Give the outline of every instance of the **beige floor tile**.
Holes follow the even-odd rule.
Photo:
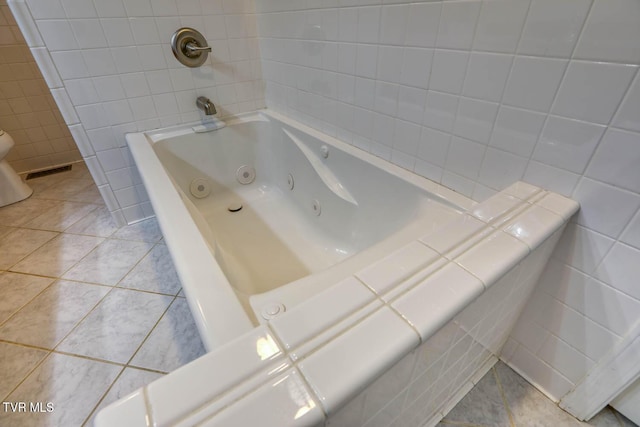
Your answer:
[[[76,282],[58,281],[50,286],[9,319],[0,329],[0,339],[49,349],[53,349],[96,305],[109,291],[108,287]]]
[[[181,285],[166,245],[157,244],[135,267],[118,285],[123,287],[173,295],[176,295],[181,289]]]
[[[96,209],[99,205],[67,201],[64,201],[53,208],[48,210],[24,225],[24,227],[43,230],[59,231],[63,231]]]
[[[48,353],[47,351],[40,350],[12,344],[0,342],[0,379],[0,398],[3,399],[15,388]]]
[[[159,226],[155,218],[151,218],[131,225],[125,226],[116,232],[113,236],[115,238],[156,243],[163,237]]]
[[[0,225],[0,239],[2,239],[2,237],[15,230],[15,228],[6,226]]]
[[[55,184],[39,192],[35,197],[43,199],[66,200],[83,190],[92,185],[94,185],[92,181],[87,179],[75,179],[67,177]]]
[[[111,214],[105,206],[101,206],[96,209],[67,229],[66,232],[70,233],[88,235],[102,237],[109,237],[115,233],[119,228],[115,223]]]
[[[206,353],[186,300],[179,298],[174,301],[130,363],[131,365],[165,372],[170,372],[192,361]]]
[[[143,242],[138,242],[115,239],[107,239],[98,246],[81,261],[64,274],[64,278],[69,279],[114,286],[152,249],[152,244]]]
[[[67,234],[61,234],[41,247],[11,268],[13,271],[55,277],[60,277],[66,271],[79,261],[105,239],[96,237]]]
[[[87,356],[119,363],[127,363],[172,301],[171,297],[130,290],[115,288],[78,326],[59,346],[58,350],[70,353]]]
[[[53,283],[54,279],[8,272],[0,273],[0,325],[20,309],[48,286]]]
[[[88,417],[103,395],[121,371],[122,367],[114,365],[61,354],[52,353],[47,358],[6,400],[14,402],[20,401],[29,402],[52,402],[54,411],[47,413],[15,413],[0,411],[0,425],[14,427],[39,426],[37,427],[81,426]]]
[[[104,201],[96,185],[94,184],[88,186],[82,190],[68,197],[67,200],[87,203],[91,203],[100,205],[104,205]]]
[[[6,270],[43,245],[57,236],[57,232],[23,229],[15,229],[12,233],[5,235],[0,241],[0,269]]]
[[[45,200],[32,197],[17,203],[0,208],[0,224],[14,227],[21,226],[30,221],[36,217],[58,205],[61,201],[53,200]]]

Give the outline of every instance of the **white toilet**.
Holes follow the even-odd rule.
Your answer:
[[[10,135],[0,129],[0,207],[14,203],[25,199],[31,195],[33,191],[29,186],[25,184],[12,167],[8,163],[5,159],[6,155],[15,144]]]

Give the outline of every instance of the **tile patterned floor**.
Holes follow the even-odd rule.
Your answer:
[[[0,406],[0,426],[90,426],[97,410],[205,353],[167,250],[155,219],[120,228],[116,227],[84,164],[76,164],[71,171],[28,181],[35,193],[29,199],[0,209],[0,396],[4,402],[53,402],[54,411],[50,413],[13,413]]]
[[[580,422],[561,409],[511,369],[499,361],[476,385],[447,415],[437,427],[451,427],[455,426],[472,427],[613,427],[638,427],[611,407],[606,407],[597,415],[587,422]]]
[[[3,402],[52,402],[54,409],[52,413],[15,413],[0,407],[0,426],[91,426],[95,413],[117,399],[204,354],[203,348],[157,223],[152,219],[121,228],[115,226],[85,166],[77,163],[71,171],[28,181],[35,194],[29,199],[0,209],[0,396]],[[632,423],[608,407],[588,423],[580,423],[560,409],[505,365],[499,362],[440,423],[439,427],[554,426],[633,427]]]

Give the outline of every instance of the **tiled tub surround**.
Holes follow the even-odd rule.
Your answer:
[[[491,367],[556,244],[568,219],[579,209],[576,202],[524,183],[516,183],[436,232],[421,238],[280,316],[106,408],[96,417],[96,426],[194,425],[345,426],[351,427],[368,425],[403,426],[435,425]],[[434,252],[435,257],[424,257],[424,248]]]
[[[205,95],[215,103],[221,116],[253,110],[264,107],[264,94],[258,50],[254,4],[252,0],[195,0],[191,1],[159,0],[7,0],[78,147],[96,182],[108,208],[120,225],[152,216],[153,212],[124,139],[126,133],[203,120],[195,104],[196,96]],[[171,35],[183,25],[195,28],[204,34],[213,51],[204,67],[193,69],[184,68],[173,56],[169,43]]]
[[[581,203],[580,213],[573,219],[552,257],[550,265],[509,342],[509,364],[556,401],[573,389],[613,346],[620,342],[640,319],[640,294],[638,284],[640,257],[640,74],[640,2],[633,0],[553,0],[389,1],[371,0],[284,2],[256,0],[267,107],[405,167],[480,201],[520,179],[567,196]]]
[[[79,152],[39,69],[5,0],[0,0],[0,129],[10,133],[16,144],[6,158],[10,164],[18,173],[29,172],[70,163],[82,159]]]

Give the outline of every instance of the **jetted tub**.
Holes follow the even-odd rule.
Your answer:
[[[210,350],[250,330],[256,325],[274,317],[423,235],[435,230],[460,215],[474,204],[471,200],[378,158],[272,112],[262,111],[228,119],[225,127],[205,133],[203,127],[182,126],[156,131],[127,135],[127,140],[154,208],[205,346]],[[209,128],[218,126],[223,122],[214,122]]]

